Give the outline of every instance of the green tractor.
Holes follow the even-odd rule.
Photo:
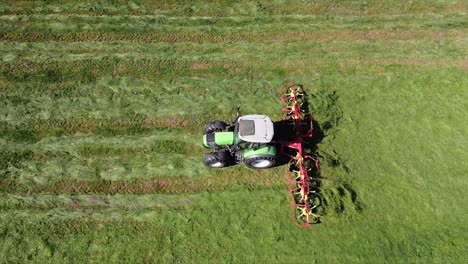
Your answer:
[[[270,117],[263,115],[250,115],[240,116],[239,110],[235,119],[229,124],[222,121],[214,121],[207,124],[204,129],[203,142],[204,147],[212,149],[212,152],[204,155],[203,160],[206,166],[212,168],[222,168],[234,164],[243,163],[248,167],[254,169],[261,169],[273,167],[276,163],[277,159],[277,149],[276,145],[273,141],[274,131],[274,125]]]

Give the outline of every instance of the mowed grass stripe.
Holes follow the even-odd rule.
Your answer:
[[[22,142],[6,141],[9,137],[4,137],[1,144],[3,165],[10,163],[16,166],[18,161],[45,161],[56,159],[63,159],[69,161],[76,159],[83,164],[89,164],[93,161],[81,162],[82,158],[99,158],[109,160],[121,157],[130,160],[134,157],[145,155],[148,157],[155,154],[159,159],[162,155],[167,154],[168,158],[174,154],[184,154],[191,157],[200,155],[203,151],[199,137],[194,137],[192,133],[185,131],[183,132],[171,130],[153,130],[150,135],[101,136],[95,133],[91,134],[84,134],[51,136],[32,144]]]
[[[195,17],[178,18],[162,16],[87,16],[65,15],[18,15],[0,16],[1,33],[11,32],[50,32],[54,33],[84,31],[96,32],[143,33],[208,32],[215,33],[264,32],[276,32],[296,30],[341,30],[350,29],[354,30],[385,29],[391,28],[400,30],[443,29],[453,29],[466,27],[463,12],[451,12],[453,13],[414,15],[374,16],[359,17],[361,16],[345,17],[310,16],[242,17],[217,18]],[[334,19],[340,19],[341,23],[337,23]]]
[[[180,132],[191,133],[198,133],[202,130],[203,125],[191,118],[186,118],[179,116],[167,118],[157,122],[155,118],[148,118],[142,121],[128,120],[123,119],[115,120],[95,120],[87,119],[72,120],[74,119],[62,120],[34,121],[30,122],[23,120],[17,120],[12,122],[0,121],[0,133],[6,142],[26,143],[47,142],[52,142],[48,137],[62,138],[67,135],[94,135],[101,138],[100,140],[107,138],[120,138],[135,135],[141,137],[148,137],[160,135],[162,133],[172,133],[178,137],[187,138]],[[175,136],[172,138],[157,138],[153,139],[168,142],[180,139]],[[189,141],[193,143],[193,139]]]
[[[10,123],[4,124],[0,129],[5,138],[14,140],[16,136],[21,138],[21,135],[14,134],[28,131],[37,137],[37,141],[51,134],[61,135],[81,133],[90,133],[104,136],[131,135],[138,134],[136,135],[148,134],[159,129],[177,132],[182,130],[187,131],[193,131],[201,128],[200,121],[195,118],[191,117],[171,116],[173,117],[153,118],[121,118],[112,120],[106,119],[87,119],[37,120],[31,122],[19,121],[19,124],[14,126]]]
[[[0,196],[0,207],[2,211],[7,210],[49,210],[58,208],[67,211],[96,210],[111,210],[115,211],[119,210],[134,211],[145,209],[170,208],[193,205],[201,201],[207,195],[202,193],[198,194],[168,195],[170,194],[141,194],[137,195],[127,194],[123,195],[119,194],[111,195],[94,194],[92,195],[66,194],[58,195],[41,193],[24,195],[20,194],[2,193]]]
[[[169,60],[147,59],[132,60],[108,57],[94,60],[35,62],[28,60],[17,60],[11,63],[0,63],[0,73],[3,78],[2,90],[6,90],[10,85],[14,87],[12,82],[27,81],[38,83],[61,83],[67,87],[67,82],[75,81],[81,84],[87,84],[95,82],[103,76],[121,77],[130,76],[147,80],[171,80],[183,77],[196,77],[214,79],[217,74],[234,77],[243,76],[255,76],[272,77],[277,76],[277,72],[271,70],[276,68],[291,75],[300,75],[304,73],[325,71],[340,65],[355,68],[366,66],[382,66],[394,64],[407,65],[427,65],[432,68],[442,66],[463,68],[465,58],[461,57],[457,60],[426,58],[397,58],[393,57],[373,58],[341,58],[337,57],[321,58],[289,58],[275,57],[260,59],[250,58],[235,60],[185,60],[173,59]],[[369,68],[370,72],[379,73],[380,68]],[[42,85],[38,87],[48,87]]]
[[[195,133],[200,133],[205,123],[214,119],[228,120],[232,117],[235,107],[239,104],[245,105],[244,109],[246,113],[259,111],[255,107],[249,104],[250,97],[244,97],[255,90],[255,98],[270,107],[262,111],[274,118],[279,118],[278,105],[279,99],[273,95],[278,93],[277,88],[283,81],[279,75],[276,80],[268,80],[263,77],[255,80],[235,79],[216,81],[205,79],[182,78],[177,81],[165,82],[141,82],[137,79],[127,79],[103,80],[102,86],[92,85],[87,88],[77,87],[78,94],[72,92],[75,90],[47,90],[37,93],[20,89],[16,90],[8,89],[1,98],[6,107],[1,110],[4,115],[1,129],[8,140],[20,142],[34,142],[48,136],[52,136],[81,133],[94,133],[105,136],[128,135],[150,135],[155,128],[164,130],[170,128],[176,131],[181,129]],[[138,115],[134,109],[122,111],[120,101],[125,102],[125,98],[130,95],[134,96],[143,88],[153,92],[147,94],[139,100],[126,102],[131,105],[147,106]],[[355,68],[345,64],[338,64],[344,72],[350,70],[369,71],[357,59]],[[67,107],[56,106],[56,112],[43,105],[44,101],[60,99]],[[389,77],[406,76],[401,70],[389,71],[396,68],[389,64],[389,69],[377,68],[381,71],[386,70],[385,75]],[[433,68],[424,69],[416,68],[413,64],[408,71],[426,76]],[[364,77],[371,82],[378,76],[370,76],[366,73],[352,78],[354,82],[361,82]],[[95,119],[82,117],[89,116],[88,110],[103,116],[103,118]],[[81,97],[100,98],[85,104],[77,99]],[[30,112],[23,108],[13,107],[19,103],[38,110]],[[316,83],[316,78],[300,78],[301,83]],[[328,87],[333,90],[333,86],[329,83],[322,83]],[[335,74],[328,76],[333,79],[339,76]],[[203,100],[205,109],[199,105]],[[44,114],[50,117],[44,120]],[[103,86],[107,89],[101,91]]]
[[[208,58],[217,59],[227,55],[236,58],[240,56],[271,56],[271,52],[275,51],[282,56],[331,56],[338,55],[346,57],[354,57],[360,54],[355,51],[361,51],[370,57],[410,56],[429,55],[442,57],[441,52],[445,52],[444,56],[452,56],[465,52],[465,46],[463,41],[449,42],[435,39],[431,41],[414,39],[410,41],[396,40],[369,41],[365,40],[352,42],[342,41],[323,42],[319,41],[304,41],[288,43],[251,43],[247,42],[211,43],[189,43],[185,42],[173,43],[160,42],[156,43],[138,43],[123,41],[91,43],[87,42],[81,43],[65,43],[52,41],[25,43],[0,42],[0,48],[3,63],[11,62],[17,59],[44,60],[52,60],[61,58],[69,60],[87,59],[86,55],[102,58],[110,55],[121,56],[136,54],[134,56],[143,55],[151,57],[158,56],[169,58]]]
[[[158,142],[167,144],[162,145],[155,141],[152,146],[145,149],[137,149],[95,148],[90,150],[90,146],[78,147],[69,151],[67,149],[61,150],[38,151],[25,148],[20,148],[12,150],[4,149],[1,157],[3,162],[0,172],[5,180],[12,180],[19,184],[34,186],[44,186],[63,181],[72,181],[76,180],[86,182],[113,181],[132,182],[160,178],[176,178],[181,176],[197,178],[215,174],[203,166],[202,159],[203,151],[193,145],[192,151],[188,151],[188,146],[177,148],[185,142],[169,145],[173,142]]]
[[[220,171],[216,171],[214,176],[190,177],[185,176],[173,177],[159,177],[154,179],[130,181],[115,181],[101,180],[91,181],[69,180],[60,180],[54,183],[43,185],[38,185],[22,184],[15,180],[10,178],[3,179],[0,183],[0,192],[9,193],[49,193],[53,194],[72,193],[78,193],[85,194],[90,193],[113,194],[127,194],[132,193],[136,194],[151,193],[194,193],[198,192],[226,190],[240,187],[257,189],[261,188],[284,187],[285,183],[285,179],[283,173],[283,168],[277,168],[274,173],[272,170],[264,171],[252,171],[242,168],[238,169],[227,169]]]
[[[255,60],[290,59],[304,60],[309,59],[347,59],[359,57],[378,58],[406,58],[447,59],[456,58],[467,54],[463,41],[455,42],[446,42],[421,40],[405,41],[395,40],[393,41],[357,41],[352,43],[340,41],[326,42],[304,41],[286,44],[274,43],[225,43],[221,44],[209,43],[150,43],[138,44],[126,42],[114,42],[97,44],[85,43],[68,43],[64,45],[60,42],[19,43],[4,42],[0,44],[0,59],[5,63],[13,63],[19,60],[45,63],[53,61],[67,62],[72,61],[107,59],[134,60],[177,60],[198,62],[205,60],[209,62],[224,61]],[[271,57],[274,50],[275,57]],[[359,54],[354,52],[360,50]]]
[[[279,97],[273,97],[282,81],[278,80],[275,84],[266,82],[262,79],[253,81],[247,79],[227,80],[220,82],[216,82],[203,79],[186,79],[182,78],[177,81],[161,82],[154,83],[134,78],[103,78],[98,84],[80,85],[75,85],[68,89],[36,90],[23,88],[15,90],[7,90],[0,98],[5,105],[0,111],[3,116],[1,125],[8,135],[14,136],[15,132],[24,131],[30,129],[34,134],[47,135],[49,130],[54,135],[92,132],[104,135],[139,134],[150,134],[152,129],[165,129],[170,128],[199,133],[206,122],[215,119],[229,120],[234,114],[238,102],[249,102],[249,98],[240,95],[252,93],[252,84],[258,90],[255,98],[271,105],[278,105]],[[246,103],[245,111],[253,111],[252,107]],[[280,113],[276,107],[268,113]]]
[[[101,136],[93,133],[85,134],[80,133],[73,135],[62,135],[58,137],[49,137],[46,139],[35,143],[31,148],[35,150],[40,150],[44,151],[56,149],[59,150],[74,150],[84,148],[88,146],[91,148],[97,148],[101,147],[106,148],[129,149],[133,148],[138,149],[143,149],[151,147],[153,143],[160,144],[163,142],[172,142],[175,144],[182,142],[188,146],[196,145],[201,147],[199,137],[194,137],[192,132],[185,130],[184,131],[169,129],[154,130],[148,135]],[[90,154],[94,153],[94,151],[90,149]],[[196,149],[190,150],[195,151]]]
[[[17,42],[39,42],[49,41],[72,42],[98,42],[121,41],[129,41],[142,43],[163,42],[173,43],[180,42],[195,42],[199,43],[208,42],[216,43],[231,42],[285,42],[283,43],[298,41],[348,41],[371,40],[400,40],[423,39],[433,40],[436,39],[466,39],[466,31],[457,29],[450,29],[448,30],[329,30],[311,31],[307,30],[295,31],[276,32],[272,33],[268,32],[210,33],[194,32],[172,33],[152,33],[142,34],[136,33],[128,34],[112,32],[97,32],[85,31],[69,33],[65,32],[57,33],[27,32],[14,32],[0,33],[0,41]]]
[[[226,3],[218,1],[209,2],[203,1],[191,2],[190,7],[177,1],[148,1],[116,2],[103,1],[97,2],[66,1],[54,2],[28,2],[8,1],[0,5],[0,14],[49,14],[53,13],[68,14],[83,14],[92,16],[109,15],[152,15],[157,14],[175,17],[180,16],[212,16],[217,17],[236,16],[279,15],[289,14],[294,15],[334,15],[347,16],[381,14],[397,14],[442,12],[456,10],[467,10],[463,2],[443,1],[432,1],[397,3],[382,1],[376,1],[368,2],[364,5],[358,2],[346,2],[327,1],[318,3],[297,3],[262,1],[253,2],[249,1],[243,1],[236,3]]]

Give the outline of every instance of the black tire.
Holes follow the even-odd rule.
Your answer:
[[[254,169],[262,169],[269,168],[273,167],[276,163],[276,157],[270,156],[255,156],[257,157],[248,158],[244,160],[244,164],[248,167]]]
[[[208,134],[214,132],[224,131],[226,129],[227,125],[225,122],[221,121],[215,121],[208,123],[204,128],[204,134]]]
[[[204,165],[210,168],[222,168],[227,166],[230,165],[232,158],[230,154],[226,152],[222,151],[223,152],[216,152],[205,154],[203,158]]]

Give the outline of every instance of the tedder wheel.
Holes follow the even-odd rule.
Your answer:
[[[225,122],[221,121],[215,121],[208,123],[204,128],[204,134],[209,134],[209,133],[222,131],[226,129],[227,125]]]
[[[217,152],[205,154],[203,158],[203,163],[204,161],[205,166],[212,168],[221,168],[225,167],[230,164],[231,159],[232,159],[230,154],[226,152],[222,151],[223,152]]]
[[[255,156],[257,157],[248,158],[244,160],[244,164],[248,167],[254,169],[261,169],[273,167],[276,163],[276,158],[272,156]]]

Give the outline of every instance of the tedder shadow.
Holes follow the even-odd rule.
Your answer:
[[[311,121],[312,117],[309,111],[309,103],[307,99],[307,95],[304,91],[302,85],[298,85],[302,91],[302,96],[304,99],[302,102],[301,108],[303,111],[303,117],[304,115],[303,124],[311,124],[313,129],[313,136],[310,138],[303,138],[304,152],[310,155],[314,156],[316,155],[317,145],[324,139],[324,134],[322,129],[319,123],[315,120]],[[295,128],[291,121],[284,120],[274,122],[274,128],[275,134],[273,140],[278,143],[278,150],[282,141],[294,140],[295,134]],[[289,161],[291,159],[284,155],[278,157],[276,166],[281,166],[287,164]],[[310,129],[310,125],[307,125],[307,127],[303,128],[303,131],[307,131]]]
[[[287,142],[296,141],[298,136],[297,133],[298,129],[291,120],[284,120],[280,121],[274,122],[274,129],[275,133],[273,141],[277,143],[277,149],[284,154],[277,157],[276,167],[281,166],[287,166],[287,173],[291,173],[297,168],[293,159],[291,158],[297,156],[297,150],[287,148],[281,149],[282,142]],[[313,120],[312,115],[308,112],[309,106],[304,93],[301,108],[303,111],[303,118],[301,128],[299,128],[300,134],[306,133],[312,129],[312,137],[302,137],[302,151],[303,157],[310,156],[315,158],[319,155],[317,151],[318,145],[323,139],[325,135],[320,125],[317,121]],[[312,159],[304,158],[304,164],[307,169],[308,181],[308,188],[310,192],[311,201],[309,201],[313,216],[317,214],[326,201],[323,200],[321,193],[322,178],[321,177],[320,170]],[[294,200],[300,200],[301,198],[296,194],[292,194]],[[314,223],[320,223],[320,218],[316,217]]]

